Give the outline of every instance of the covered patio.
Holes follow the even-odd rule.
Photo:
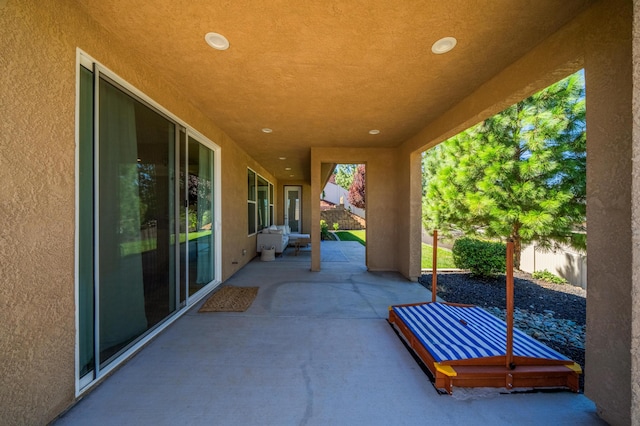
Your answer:
[[[198,313],[198,304],[57,421],[57,425],[153,424],[288,425],[361,424],[445,424],[458,425],[485,424],[575,424],[588,425],[605,424],[596,416],[594,404],[583,395],[569,392],[545,392],[505,395],[492,390],[458,391],[453,396],[439,395],[386,320],[390,304],[430,300],[431,294],[420,284],[408,281],[399,274],[366,272],[363,246],[354,242],[322,242],[322,272],[310,272],[304,258],[309,252],[292,257],[292,247],[274,262],[261,262],[257,257],[225,284],[235,286],[260,286],[258,297],[244,313]]]
[[[545,423],[588,423],[598,416],[613,425],[640,424],[640,91],[640,3],[626,0],[508,1],[417,1],[399,5],[387,1],[291,2],[244,0],[235,2],[28,0],[0,0],[3,134],[0,167],[2,228],[0,232],[0,299],[5,304],[0,314],[0,418],[7,424],[47,424],[80,401],[62,422],[103,423],[161,423],[311,423],[346,422],[393,423],[445,419],[450,423]],[[582,68],[585,74],[587,107],[588,293],[585,394],[510,395],[461,401],[436,395],[385,320],[387,305],[429,295],[414,282],[420,275],[422,175],[420,153]],[[367,260],[352,266],[347,253],[331,253],[320,240],[320,194],[336,163],[366,164]],[[311,252],[267,264],[255,261],[258,230],[288,223],[311,237]],[[196,314],[199,298],[219,284],[262,286],[252,309],[244,314]],[[128,308],[136,322],[122,314]]]

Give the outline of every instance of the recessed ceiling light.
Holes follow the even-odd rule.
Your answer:
[[[294,177],[295,175],[294,174],[290,174],[289,177]]]
[[[274,131],[270,128],[264,128],[263,127],[262,132],[267,133],[271,133]]]
[[[213,48],[219,50],[227,50],[229,47],[229,41],[222,35],[214,32],[210,32],[205,35],[205,39],[208,44]]]
[[[285,169],[286,171],[290,171],[291,169],[291,167],[286,167]]]
[[[373,129],[369,131],[369,134],[374,135],[376,135],[380,133],[380,130],[376,129]]]
[[[286,157],[279,157],[280,160],[286,160]]]
[[[443,54],[448,52],[456,46],[457,42],[456,38],[452,37],[445,37],[435,42],[432,46],[432,52],[435,54]]]

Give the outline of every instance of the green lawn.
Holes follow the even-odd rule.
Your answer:
[[[442,248],[438,248],[438,255],[437,264],[438,268],[455,268],[451,251],[447,249]],[[423,269],[432,268],[433,254],[433,246],[422,243],[422,255],[421,266]]]
[[[142,240],[120,243],[121,256],[126,256],[128,255],[142,253],[147,251],[156,250],[157,246],[157,243],[156,239],[148,239]],[[211,234],[210,230],[207,231],[189,232],[189,241]],[[180,243],[184,243],[186,240],[186,235],[182,232],[179,237],[180,239]],[[172,239],[171,244],[175,243]]]
[[[349,231],[336,231],[335,234],[341,241],[356,241],[360,243],[364,246],[366,246],[366,230],[351,230]]]
[[[366,247],[366,232],[363,230],[353,230],[349,231],[335,231],[334,234],[342,241],[357,241]],[[455,268],[451,251],[443,248],[438,248],[438,268]],[[432,257],[433,250],[432,246],[422,243],[422,255],[421,266],[423,269],[432,268]]]

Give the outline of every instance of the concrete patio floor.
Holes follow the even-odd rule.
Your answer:
[[[256,258],[224,284],[235,286],[260,286],[259,294],[248,311],[241,313],[197,313],[200,302],[58,420],[56,425],[385,425],[445,424],[452,425],[590,425],[605,424],[596,416],[594,404],[583,395],[566,392],[503,394],[493,391],[455,389],[453,396],[439,395],[386,320],[388,305],[431,300],[430,291],[394,273],[369,273],[364,266],[364,249],[356,242],[322,242],[322,272],[309,272],[310,253],[304,249],[296,257],[291,247],[273,262],[262,262]]]

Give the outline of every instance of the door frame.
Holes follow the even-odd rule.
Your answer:
[[[221,194],[221,147],[193,128],[105,66],[90,55],[78,48],[76,52],[76,100],[75,123],[75,229],[74,278],[75,320],[75,396],[79,397],[112,372],[161,332],[188,311],[188,309],[207,295],[210,291],[221,283],[222,275],[222,267]],[[79,235],[80,177],[79,156],[80,136],[79,132],[80,112],[79,102],[80,96],[80,75],[81,66],[93,71],[95,81],[102,75],[115,82],[119,89],[141,101],[156,112],[164,116],[176,125],[176,137],[181,128],[185,129],[186,136],[191,136],[214,153],[214,173],[213,198],[215,215],[214,224],[215,236],[214,279],[191,297],[187,297],[186,306],[177,305],[176,310],[139,337],[137,341],[104,366],[80,376],[80,327],[79,308],[80,304],[79,291],[80,284],[79,279],[80,274],[79,255],[80,239]],[[176,203],[175,210],[181,208],[181,202],[178,191],[174,194]],[[99,310],[94,308],[95,323],[99,325]],[[176,271],[182,260],[176,251]],[[98,291],[99,282],[93,284],[95,295]],[[177,137],[175,150],[179,153],[179,137]],[[97,184],[94,188],[94,196],[99,197]],[[99,340],[95,338],[94,346],[97,353]],[[181,154],[175,159],[185,160]],[[176,231],[178,231],[178,215],[176,219]],[[98,257],[98,253],[94,253],[94,262]],[[178,179],[176,179],[176,190],[178,187]],[[181,284],[176,281],[176,288]]]

